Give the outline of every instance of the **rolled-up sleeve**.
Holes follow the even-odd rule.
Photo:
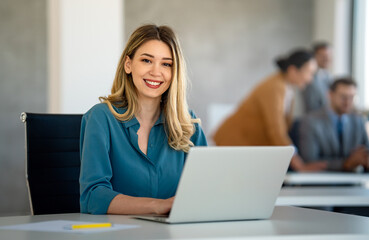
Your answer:
[[[103,108],[94,108],[84,115],[81,124],[80,147],[81,164],[80,179],[80,205],[82,213],[101,214],[106,214],[111,201],[119,193],[113,190],[112,185],[110,181],[112,177],[112,171],[111,162],[109,157],[110,141],[110,136],[108,120]]]

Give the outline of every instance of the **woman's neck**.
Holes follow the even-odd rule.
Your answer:
[[[136,117],[138,121],[139,121],[141,125],[148,125],[153,126],[159,117],[160,115],[160,99],[156,100],[139,100],[139,104],[140,106],[139,110],[136,114]]]

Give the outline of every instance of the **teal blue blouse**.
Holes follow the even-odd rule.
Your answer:
[[[140,126],[136,118],[126,122],[122,122],[117,120],[110,111],[107,105],[102,103],[94,106],[83,116],[81,124],[80,151],[81,155],[80,192],[80,202],[81,212],[85,213],[100,214],[106,214],[108,208],[113,198],[120,193],[131,196],[140,197],[146,197],[164,199],[174,196],[176,191],[179,180],[186,158],[186,153],[182,151],[177,151],[173,149],[168,145],[168,140],[164,128],[164,117],[162,113],[159,118],[151,130],[148,141],[147,156],[139,149],[137,132]],[[204,133],[199,125],[195,124],[196,130],[191,139],[195,146],[206,146],[207,142]],[[115,109],[120,113],[124,113],[126,109]],[[191,113],[192,117],[196,117]]]

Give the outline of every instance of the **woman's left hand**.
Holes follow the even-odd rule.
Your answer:
[[[175,197],[170,197],[172,198],[164,199],[155,199],[154,210],[155,213],[160,215],[167,214],[169,213],[172,207],[173,203]]]

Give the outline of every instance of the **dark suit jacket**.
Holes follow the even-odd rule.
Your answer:
[[[300,154],[304,161],[307,162],[328,161],[329,166],[328,167],[329,170],[342,170],[343,164],[345,160],[350,154],[352,150],[362,145],[369,147],[368,137],[365,128],[364,122],[362,117],[356,114],[347,114],[344,122],[343,123],[343,148],[341,151],[337,131],[329,114],[329,111],[326,107],[319,110],[307,115],[301,122],[299,131],[300,139],[299,148]]]

